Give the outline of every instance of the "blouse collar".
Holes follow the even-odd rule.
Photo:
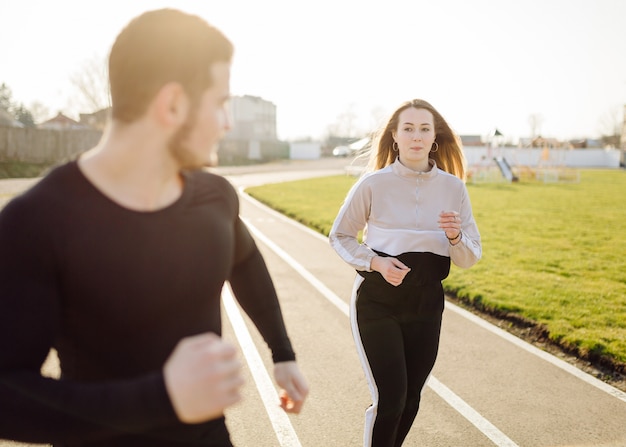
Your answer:
[[[401,163],[398,156],[391,166],[392,168],[392,172],[399,177],[413,179],[419,178],[424,179],[430,179],[435,177],[438,173],[438,169],[436,163],[433,159],[429,159],[430,170],[426,172],[421,172],[415,171],[407,167]]]

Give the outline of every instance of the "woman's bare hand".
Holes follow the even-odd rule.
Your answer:
[[[406,275],[411,269],[397,259],[392,257],[375,256],[371,262],[371,269],[380,273],[387,282],[395,286],[400,285]]]

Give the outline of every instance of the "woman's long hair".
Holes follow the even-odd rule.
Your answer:
[[[409,108],[423,109],[428,111],[433,115],[435,132],[436,136],[435,141],[438,146],[438,150],[430,152],[429,157],[434,160],[439,168],[458,177],[464,181],[466,180],[466,161],[463,153],[460,139],[452,130],[440,113],[429,103],[420,99],[415,99],[404,103],[392,114],[387,123],[379,132],[377,137],[373,140],[367,171],[372,171],[384,168],[396,160],[398,152],[393,150],[393,132],[397,130],[400,113]]]

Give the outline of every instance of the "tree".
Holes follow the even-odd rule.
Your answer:
[[[31,113],[24,105],[20,103],[20,104],[13,107],[13,114],[16,119],[27,127],[34,127],[35,125],[34,119]]]
[[[13,100],[12,99],[12,92],[10,88],[3,82],[0,86],[0,108],[1,108],[7,111],[11,110]]]
[[[387,117],[388,113],[382,106],[378,105],[371,109],[370,114],[370,131],[378,129],[382,125],[383,125]]]
[[[79,103],[77,107],[86,111],[95,112],[110,107],[111,103],[110,98],[110,91],[108,81],[108,73],[106,60],[94,55],[92,58],[85,61],[80,70],[76,72],[71,76],[70,80],[79,93],[78,97],[80,98]]]
[[[534,113],[529,116],[528,120],[531,131],[531,140],[534,141],[536,137],[541,136],[541,127],[543,123],[543,118],[541,114],[537,113]]]
[[[620,146],[620,142],[624,120],[622,116],[622,111],[619,106],[615,106],[606,112],[600,119],[600,131],[602,140],[605,145],[617,148]]]
[[[357,117],[354,104],[350,104],[346,110],[338,115],[335,122],[328,126],[329,135],[354,138],[360,136],[360,133],[355,125]]]
[[[26,126],[33,126],[35,125],[33,117],[29,110],[21,103],[17,103],[13,101],[13,95],[11,90],[4,82],[0,86],[0,107],[8,112],[12,117]]]
[[[30,112],[35,123],[40,123],[46,120],[51,117],[49,109],[40,102],[32,102],[28,108]]]

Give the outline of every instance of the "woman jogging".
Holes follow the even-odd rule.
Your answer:
[[[351,323],[357,349],[369,386],[373,402],[366,412],[364,447],[401,446],[410,429],[418,411],[421,392],[434,365],[437,354],[444,301],[442,282],[448,275],[451,261],[459,267],[469,268],[480,259],[482,252],[480,237],[465,184],[465,161],[458,139],[442,116],[425,100],[412,100],[401,105],[392,115],[380,132],[373,146],[368,170],[351,189],[336,218],[330,233],[330,243],[339,255],[357,271],[351,302]],[[359,243],[358,234],[363,229],[363,241]]]

